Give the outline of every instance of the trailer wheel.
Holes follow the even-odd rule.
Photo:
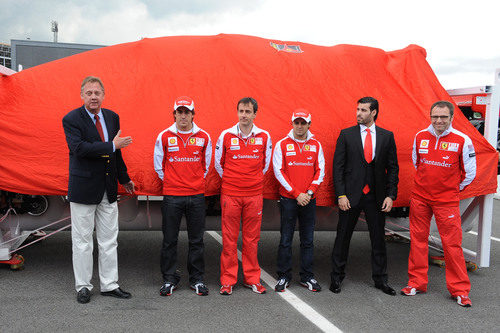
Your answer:
[[[478,268],[477,264],[473,262],[467,261],[466,260],[466,265],[467,271],[472,272],[476,271]]]
[[[39,216],[43,214],[47,211],[48,207],[48,200],[46,196],[35,196],[31,198],[31,201],[29,205],[29,209],[28,214],[34,216]]]
[[[14,254],[11,259],[11,263],[12,262],[10,266],[11,270],[20,270],[24,269],[24,258],[23,256],[18,254]]]
[[[445,263],[444,256],[431,256],[430,259],[430,263],[434,265],[439,266],[441,268],[445,268]]]

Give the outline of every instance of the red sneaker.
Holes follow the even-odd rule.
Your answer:
[[[423,293],[426,291],[420,290],[419,290],[416,288],[409,286],[407,286],[401,290],[401,294],[407,296],[413,296],[417,294],[418,293]]]
[[[231,285],[222,285],[220,289],[220,294],[223,295],[230,295],[232,294],[232,290],[233,286]]]
[[[252,291],[259,294],[263,294],[266,293],[266,288],[262,285],[260,283],[249,285],[251,284],[248,284],[244,283],[244,286],[248,288],[252,289]]]
[[[456,297],[457,301],[458,304],[463,307],[471,307],[472,304],[470,298],[466,295],[460,295]]]

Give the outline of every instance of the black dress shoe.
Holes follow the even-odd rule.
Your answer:
[[[90,292],[88,288],[84,287],[77,293],[77,302],[84,304],[89,302],[90,300]]]
[[[340,283],[336,281],[332,281],[330,286],[329,288],[330,292],[331,290],[332,292],[337,294],[341,292],[341,290]]]
[[[386,283],[381,283],[383,284],[375,284],[375,286],[376,288],[381,290],[386,294],[393,296],[396,296],[396,291],[392,288]]]
[[[131,294],[125,291],[124,291],[120,288],[113,289],[115,290],[105,292],[101,292],[101,295],[106,296],[114,296],[112,297],[127,299],[131,297]]]

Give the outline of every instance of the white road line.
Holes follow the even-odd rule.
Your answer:
[[[500,242],[500,238],[498,238],[491,236],[490,238],[495,241]],[[471,231],[467,232],[477,236],[478,234],[477,232],[473,231]]]
[[[299,298],[288,289],[284,292],[275,293],[280,296],[291,305],[300,313],[324,332],[336,332],[341,333],[342,331],[320,314],[310,306]],[[261,268],[261,279],[269,286],[271,290],[274,290],[274,287],[277,281],[269,274]],[[213,231],[208,231],[206,232],[222,245],[222,238],[217,232]],[[241,251],[238,250],[237,253],[239,262],[242,257]]]

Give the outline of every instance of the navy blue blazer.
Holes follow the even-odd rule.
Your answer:
[[[113,111],[106,109],[101,109],[108,133],[108,142],[102,142],[96,127],[83,106],[69,112],[62,120],[64,130],[69,150],[69,173],[68,196],[70,202],[85,204],[100,204],[105,191],[110,203],[117,201],[117,181],[124,185],[130,181],[120,149],[113,150],[112,140],[120,129],[119,116]]]
[[[334,156],[333,165],[333,176],[336,200],[340,195],[346,195],[350,201],[351,207],[356,206],[361,197],[363,189],[365,185],[365,180],[368,164],[365,159],[360,130],[360,126],[356,125],[342,130],[337,140]],[[399,177],[398,177],[399,169],[396,150],[396,146],[393,133],[380,127],[376,126],[376,142],[374,164],[374,175],[375,193],[377,204],[381,206],[385,197],[391,197],[394,201],[397,197]]]

